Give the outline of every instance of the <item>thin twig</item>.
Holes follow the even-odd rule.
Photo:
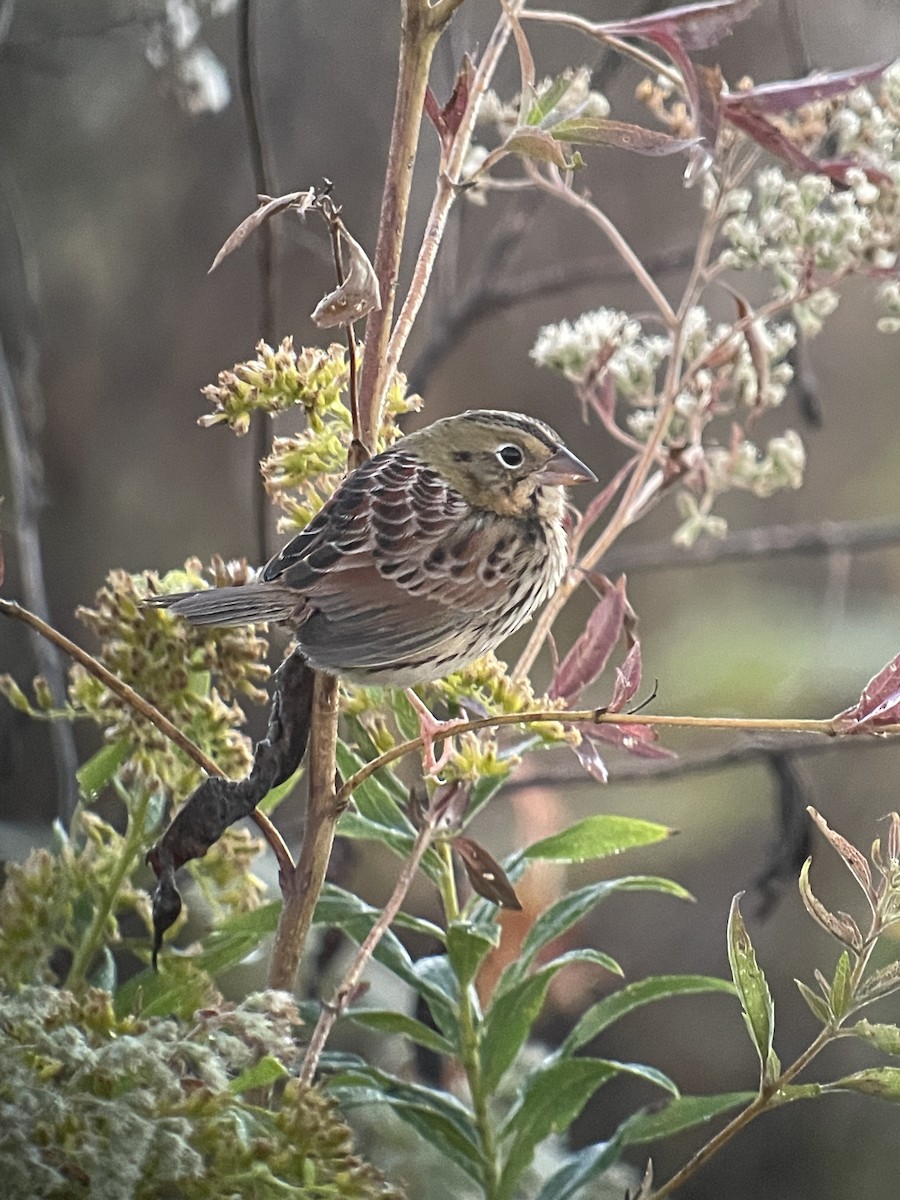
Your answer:
[[[262,116],[256,67],[257,59],[254,0],[240,0],[238,12],[238,78],[253,173],[256,195],[275,195],[274,174],[269,163],[262,131]],[[265,221],[257,232],[256,244],[260,291],[260,329],[264,339],[274,346],[276,337],[275,222]],[[269,502],[258,466],[268,455],[268,422],[260,420],[253,423],[254,485],[252,491],[252,511],[259,561],[264,563],[269,556],[268,533]]]
[[[610,713],[601,709],[569,710],[556,708],[494,715],[475,719],[438,730],[431,739],[435,743],[466,733],[510,725],[529,725],[547,722],[574,724],[615,724],[623,726],[637,725],[718,730],[800,733],[836,738],[842,735],[833,718],[779,718],[705,717],[687,715]],[[423,737],[417,737],[397,744],[366,764],[345,782],[337,794],[338,805],[346,804],[354,791],[376,772],[405,756],[423,749]],[[877,735],[900,733],[900,723],[877,727]]]
[[[440,815],[439,811],[432,806],[419,830],[409,855],[405,861],[395,887],[380,916],[370,930],[329,1004],[323,1006],[309,1043],[299,1077],[300,1084],[310,1084],[314,1077],[323,1049],[334,1024],[350,1003],[376,947],[397,915],[405,899],[422,859],[432,842]]]
[[[227,778],[220,767],[153,705],[91,655],[51,626],[34,613],[13,601],[0,599],[0,614],[23,622],[76,661],[137,713],[158,729],[190,759],[210,775]],[[279,832],[266,815],[257,809],[250,816],[270,845],[282,871],[293,870],[293,859]]]

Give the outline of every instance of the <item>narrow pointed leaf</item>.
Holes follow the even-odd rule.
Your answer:
[[[478,927],[462,921],[451,923],[447,931],[447,945],[449,957],[461,989],[467,987],[475,977],[486,955],[499,944],[500,926]]]
[[[257,1088],[268,1087],[279,1080],[288,1076],[289,1072],[278,1059],[270,1055],[265,1055],[252,1066],[244,1070],[233,1080],[228,1085],[230,1092],[237,1094]]]
[[[94,799],[110,781],[115,773],[128,756],[132,743],[126,738],[121,738],[113,742],[107,743],[82,765],[75,773],[81,794],[88,800]]]
[[[828,1024],[832,1016],[827,1002],[806,984],[796,978],[794,981],[800,992],[814,1016],[824,1025]]]
[[[505,1131],[511,1142],[504,1166],[498,1191],[499,1200],[511,1200],[518,1195],[518,1183],[532,1161],[536,1147],[551,1134],[565,1132],[598,1088],[617,1074],[616,1067],[604,1061],[581,1058],[563,1060],[539,1070],[530,1077],[521,1100],[510,1116]]]
[[[559,971],[573,962],[590,962],[621,975],[621,969],[613,959],[599,951],[584,949],[563,954],[527,978],[522,979],[495,996],[485,1017],[481,1044],[482,1062],[482,1082],[486,1094],[492,1093],[528,1038],[543,1006],[550,983]]]
[[[658,1110],[640,1112],[625,1121],[617,1133],[624,1145],[635,1145],[649,1143],[705,1124],[720,1115],[751,1103],[756,1097],[756,1092],[745,1091],[714,1095],[680,1096],[670,1101]]]
[[[878,902],[878,898],[872,883],[871,871],[868,862],[862,853],[845,838],[832,829],[818,811],[810,806],[807,810],[820,831],[832,847],[842,859],[864,893],[874,914]]]
[[[849,1027],[848,1032],[875,1046],[880,1051],[893,1057],[900,1057],[900,1029],[897,1025],[876,1023],[871,1023],[866,1020],[862,1020]]]
[[[622,21],[604,24],[601,29],[626,37],[645,37],[652,41],[662,31],[677,37],[686,50],[708,49],[732,33],[734,25],[747,18],[761,0],[710,0],[710,2],[678,6]]]
[[[890,59],[878,64],[832,72],[819,72],[798,80],[787,80],[758,85],[727,96],[726,105],[733,106],[747,103],[757,111],[772,114],[778,114],[795,110],[807,104],[851,91],[858,87],[872,82],[879,78],[890,64]]]
[[[399,1035],[427,1049],[439,1054],[452,1055],[456,1053],[456,1047],[446,1038],[429,1026],[405,1013],[390,1010],[354,1009],[347,1013],[348,1019],[359,1025],[387,1034]]]
[[[740,893],[733,898],[728,923],[728,954],[733,980],[740,999],[746,1023],[760,1060],[763,1081],[769,1082],[775,1077],[777,1062],[773,1052],[774,1006],[765,976],[757,962],[755,953],[739,909]]]
[[[276,198],[259,196],[260,206],[245,218],[229,236],[216,255],[208,273],[212,273],[223,260],[236,249],[261,225],[273,215],[291,209],[301,215],[317,200],[315,188],[306,191],[290,193]]]
[[[548,694],[551,699],[573,700],[603,672],[621,635],[628,610],[624,577],[614,586],[609,587],[591,613],[584,629],[555,672]]]
[[[693,898],[682,887],[665,878],[648,876],[631,876],[590,884],[565,895],[548,907],[535,921],[524,940],[518,958],[509,969],[512,980],[524,974],[539,952],[550,942],[562,935],[610,895],[620,891],[653,891],[667,893],[681,899]],[[500,985],[501,991],[507,979],[506,972]]]
[[[821,1085],[823,1091],[831,1092],[849,1090],[894,1102],[900,1102],[900,1068],[892,1067],[881,1067],[863,1070],[828,1084]]]
[[[549,131],[556,140],[569,144],[580,145],[604,145],[626,150],[645,156],[665,156],[680,152],[697,144],[698,138],[679,138],[669,134],[631,123],[590,116],[577,116],[565,119],[553,125]]]
[[[333,1079],[325,1082],[328,1092],[333,1095],[342,1109],[375,1103],[388,1105],[399,1117],[418,1131],[426,1141],[458,1166],[479,1184],[483,1177],[483,1163],[470,1110],[446,1093],[404,1081],[387,1073],[371,1067],[362,1067],[342,1072]]]
[[[569,1200],[578,1193],[598,1175],[607,1170],[620,1159],[622,1146],[618,1138],[614,1137],[608,1141],[587,1146],[570,1156],[565,1163],[543,1185],[536,1200]]]
[[[831,1009],[838,1021],[846,1015],[852,998],[850,974],[851,974],[849,954],[845,949],[840,956],[830,990],[829,1000]]]
[[[900,961],[896,961],[873,972],[863,983],[858,994],[858,999],[867,1003],[900,990]]]
[[[665,975],[648,977],[629,984],[596,1003],[584,1013],[564,1042],[562,1048],[563,1053],[572,1053],[595,1037],[625,1015],[647,1004],[675,996],[708,993],[735,995],[734,985],[726,980],[700,975]]]
[[[633,847],[653,844],[669,837],[675,831],[662,825],[634,818],[628,818],[606,814],[597,814],[574,824],[567,829],[533,844],[525,852],[525,858],[563,862],[581,862],[613,856]]]

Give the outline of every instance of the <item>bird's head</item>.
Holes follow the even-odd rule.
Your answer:
[[[490,410],[472,410],[458,415],[445,418],[410,436],[410,448],[445,479],[475,508],[487,509],[508,516],[529,515],[543,498],[561,514],[565,485],[596,480],[596,476],[563,443],[558,434],[544,423],[521,414]]]

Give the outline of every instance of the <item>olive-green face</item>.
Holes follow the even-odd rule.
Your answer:
[[[541,422],[510,413],[479,410],[444,419],[412,436],[418,453],[473,505],[512,515],[526,510],[531,504],[532,497],[541,480],[536,477],[563,444],[556,433]]]

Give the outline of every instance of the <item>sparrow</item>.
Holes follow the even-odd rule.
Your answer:
[[[567,571],[569,554],[565,520],[566,486],[597,479],[545,423],[521,414],[489,410],[474,410],[442,419],[404,437],[351,472],[309,524],[270,560],[254,583],[151,597],[148,605],[165,608],[195,624],[217,626],[262,622],[278,622],[293,629],[301,652],[313,668],[365,686],[407,687],[439,679],[486,654],[521,626],[553,594]]]

